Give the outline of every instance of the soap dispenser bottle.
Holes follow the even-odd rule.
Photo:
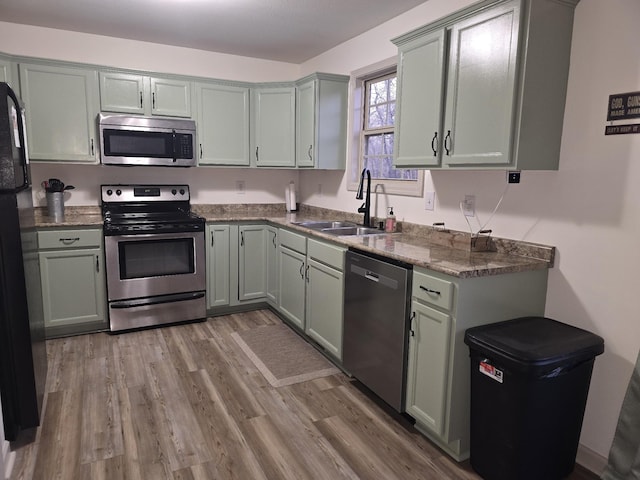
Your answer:
[[[390,233],[395,232],[396,230],[396,218],[393,211],[393,207],[389,207],[389,210],[386,218],[385,225],[385,232]]]

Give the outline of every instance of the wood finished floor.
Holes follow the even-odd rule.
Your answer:
[[[47,341],[49,368],[42,426],[34,433],[35,441],[22,445],[13,444],[17,456],[11,479],[107,480],[218,479],[293,479],[458,480],[478,479],[467,463],[457,464],[405,422],[398,422],[341,374],[273,389],[230,337],[232,332],[281,321],[268,310],[217,317],[200,323],[114,335],[94,334]],[[578,467],[571,480],[596,479]]]

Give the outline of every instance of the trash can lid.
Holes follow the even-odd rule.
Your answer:
[[[528,367],[542,367],[551,369],[567,365],[573,365],[592,358],[604,352],[604,341],[600,336],[579,328],[565,324],[555,320],[543,317],[522,317],[516,319],[470,328],[465,333],[464,342],[472,349],[489,356],[493,355],[506,360],[517,368],[524,369]]]

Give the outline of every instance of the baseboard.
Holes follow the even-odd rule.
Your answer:
[[[603,456],[583,445],[579,444],[576,458],[576,462],[582,466],[600,477],[607,464],[607,458]]]

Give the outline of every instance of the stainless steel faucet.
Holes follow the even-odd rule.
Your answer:
[[[366,172],[367,182],[366,194],[364,198],[365,202],[357,209],[358,213],[364,213],[363,224],[368,227],[370,226],[370,201],[371,179],[371,175],[370,170],[366,168],[362,170],[361,177],[359,185],[356,196],[356,199],[363,200],[363,191],[365,174]]]

